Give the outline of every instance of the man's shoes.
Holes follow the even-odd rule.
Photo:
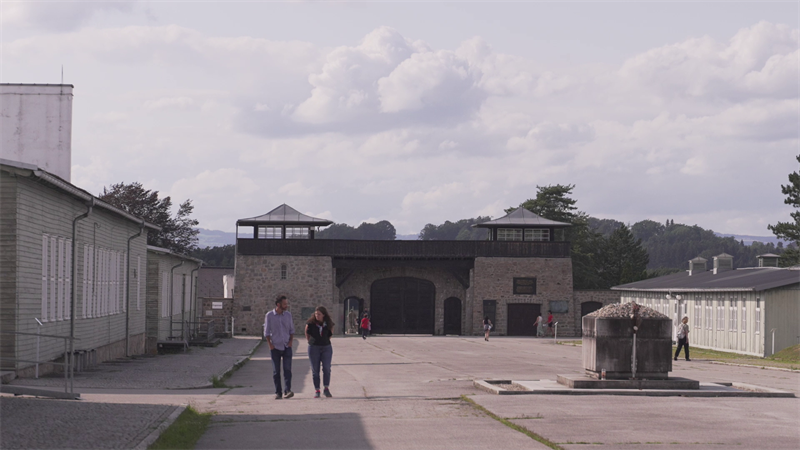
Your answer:
[[[315,392],[314,398],[320,398],[320,392],[321,391],[317,390]]]
[[[674,361],[677,361],[679,359],[676,357],[675,356]]]
[[[284,398],[289,399],[287,398],[292,398],[294,395],[295,394],[291,391],[288,391],[284,393]]]
[[[691,361],[691,359],[687,358],[686,357],[686,361]]]
[[[325,388],[323,392],[325,397],[329,397],[328,398],[332,397],[332,395],[328,388]]]
[[[277,393],[276,395],[275,393],[275,399],[278,400],[283,398],[281,393]]]

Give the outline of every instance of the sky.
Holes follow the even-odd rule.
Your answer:
[[[800,155],[800,9],[797,2],[199,2],[4,2],[0,3],[0,83],[60,83],[74,84],[72,159],[72,183],[95,194],[113,183],[135,181],[172,198],[175,204],[191,198],[200,227],[234,232],[236,219],[258,216],[284,203],[313,216],[353,225],[389,219],[400,234],[416,234],[426,225],[480,216],[501,217],[505,210],[535,196],[538,185],[572,184],[578,209],[598,218],[614,219],[631,224],[646,219],[696,225],[722,233],[770,236],[767,225],[789,220],[790,209],[781,190]]]

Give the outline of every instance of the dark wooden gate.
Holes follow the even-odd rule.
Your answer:
[[[454,297],[450,297],[444,301],[444,334],[459,335],[461,334],[461,312],[462,308],[460,299]]]
[[[382,334],[434,334],[435,286],[431,281],[407,277],[380,279],[372,283],[371,291],[371,308],[372,332]]]
[[[540,312],[541,305],[528,303],[521,303],[517,304],[508,304],[507,316],[508,318],[508,336],[536,336],[536,327],[533,325]]]

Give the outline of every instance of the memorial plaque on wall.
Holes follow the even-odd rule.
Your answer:
[[[513,293],[516,295],[536,295],[536,278],[530,277],[532,278],[513,278]]]
[[[551,301],[549,304],[549,310],[553,313],[567,313],[568,311],[568,305],[569,305],[568,301]]]
[[[212,309],[216,310],[223,309],[223,302],[219,301],[220,302],[215,301],[213,302],[212,303]]]

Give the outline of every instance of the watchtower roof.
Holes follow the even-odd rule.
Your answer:
[[[494,220],[473,225],[473,227],[484,228],[510,227],[525,228],[554,227],[568,227],[573,226],[569,223],[559,222],[544,218],[522,207],[521,207],[500,218]]]
[[[334,223],[326,219],[312,217],[301,213],[287,204],[282,204],[276,208],[260,216],[249,218],[239,219],[237,222],[238,225],[297,225],[320,226],[327,226]]]

